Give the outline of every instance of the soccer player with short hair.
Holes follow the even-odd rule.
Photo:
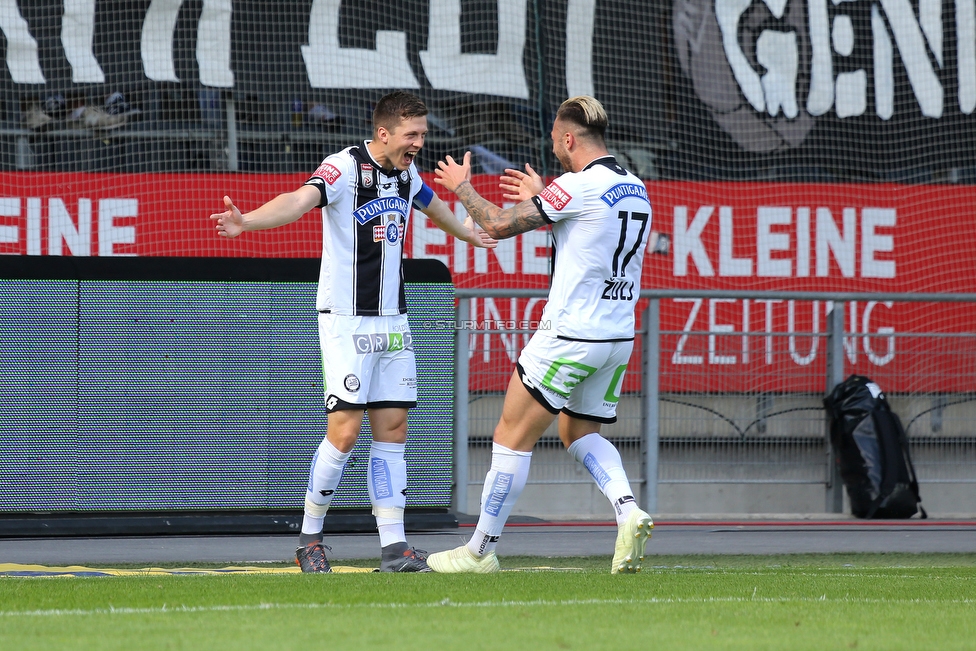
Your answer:
[[[525,172],[507,169],[502,181],[505,198],[521,202],[504,210],[481,197],[470,184],[470,152],[460,165],[449,157],[438,165],[436,182],[457,195],[473,219],[492,237],[502,239],[551,224],[555,259],[548,299],[540,323],[550,323],[550,330],[537,330],[522,351],[508,387],[499,422],[494,432],[491,468],[485,478],[478,527],[466,546],[429,555],[427,561],[436,573],[486,573],[500,570],[495,550],[501,532],[527,480],[533,446],[558,414],[559,437],[570,453],[586,468],[614,508],[619,529],[610,573],[639,572],[653,522],[637,505],[617,448],[599,434],[601,424],[614,422],[625,371],[632,351],[643,258],[651,227],[651,208],[643,182],[618,164],[605,145],[607,116],[600,102],[589,96],[567,99],[558,109],[552,128],[553,152],[567,172],[546,185],[528,164]]]
[[[316,301],[328,421],[327,434],[314,455],[305,500],[305,512],[295,560],[304,572],[331,572],[322,541],[323,522],[352,450],[361,431],[364,412],[369,416],[372,434],[368,472],[368,490],[382,546],[381,571],[430,572],[423,553],[408,546],[405,538],[406,466],[404,459],[408,409],[417,405],[416,370],[402,284],[403,241],[412,205],[426,215],[443,231],[474,246],[491,248],[498,243],[472,224],[458,222],[452,210],[423,181],[414,162],[427,137],[427,108],[421,98],[401,90],[383,96],[373,110],[373,139],[328,156],[300,188],[280,195],[244,215],[225,195],[223,212],[211,215],[220,236],[233,238],[245,231],[270,229],[294,222],[315,207],[323,209],[323,247]],[[368,351],[355,343],[370,340]]]

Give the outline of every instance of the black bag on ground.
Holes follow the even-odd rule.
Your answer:
[[[879,386],[866,377],[851,375],[823,400],[829,418],[831,446],[850,500],[853,515],[859,518],[901,519],[911,517],[918,512],[924,519],[927,515],[920,505],[921,500],[909,450],[908,440],[900,420],[892,410]]]

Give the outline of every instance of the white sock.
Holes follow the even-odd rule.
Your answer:
[[[302,534],[316,534],[322,531],[324,519],[337,487],[341,479],[343,470],[351,452],[343,453],[333,446],[327,439],[323,439],[315,454],[311,465],[309,482],[305,500],[305,508],[302,526]]]
[[[625,521],[629,513],[638,507],[626,473],[623,467],[619,452],[614,445],[597,433],[591,433],[582,437],[569,446],[568,452],[588,470],[594,480],[613,507],[618,525]]]
[[[527,481],[532,453],[511,450],[494,442],[492,452],[492,465],[486,476],[481,499],[481,511],[476,531],[467,544],[469,550],[480,557],[495,549],[498,539],[511,512]]]
[[[368,471],[368,490],[382,547],[399,542],[405,542],[404,519],[407,480],[404,456],[405,444],[375,442],[371,444]]]

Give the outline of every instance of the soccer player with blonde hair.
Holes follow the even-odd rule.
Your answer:
[[[500,570],[495,550],[502,529],[526,483],[534,445],[557,416],[560,439],[573,457],[587,469],[615,510],[619,528],[610,573],[639,572],[652,525],[651,517],[638,507],[617,448],[599,433],[602,424],[616,421],[616,410],[635,335],[635,306],[639,296],[643,257],[651,228],[651,208],[643,181],[621,167],[608,151],[604,138],[608,122],[604,108],[594,97],[582,96],[568,99],[559,107],[552,128],[553,152],[566,172],[547,185],[528,164],[523,171],[507,170],[502,182],[506,198],[520,202],[505,210],[482,198],[470,184],[470,153],[466,153],[460,165],[450,157],[438,164],[436,182],[457,195],[471,216],[491,237],[503,239],[551,224],[556,256],[548,299],[540,323],[550,323],[550,330],[537,330],[522,351],[509,384],[499,422],[494,432],[491,466],[485,479],[477,528],[467,545],[429,555],[428,564],[437,573],[486,573]]]

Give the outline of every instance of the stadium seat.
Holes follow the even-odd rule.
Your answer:
[[[656,155],[649,150],[637,148],[629,148],[624,151],[631,162],[631,171],[642,180],[657,180],[659,175],[656,164]]]
[[[346,136],[354,140],[370,138],[372,134],[372,114],[373,108],[371,104],[363,100],[350,99],[336,104],[332,109],[341,117],[343,126],[342,131]]]
[[[473,160],[480,168],[482,172],[486,174],[499,175],[503,173],[505,169],[510,168],[518,169],[520,166],[504,157],[482,145],[472,145],[470,148]]]
[[[932,183],[934,179],[933,171],[927,167],[906,168],[890,170],[886,175],[886,180],[896,183],[912,185],[913,184],[925,184]]]

